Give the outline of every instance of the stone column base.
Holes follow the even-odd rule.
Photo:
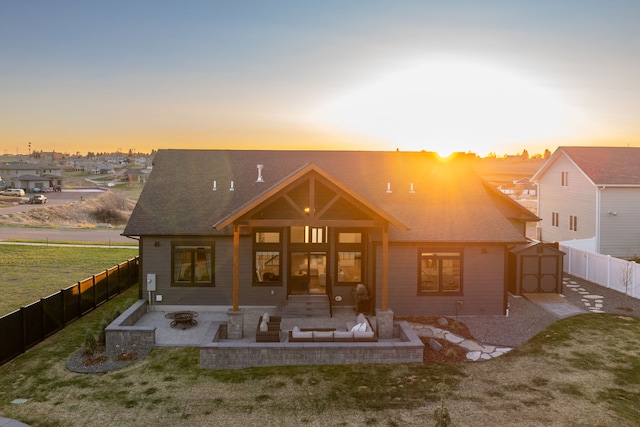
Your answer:
[[[378,338],[383,339],[389,339],[393,338],[393,320],[394,314],[392,310],[383,311],[379,309],[376,309],[376,318]]]
[[[235,311],[234,312],[231,308],[228,312],[227,339],[232,340],[241,340],[243,337],[243,310]]]

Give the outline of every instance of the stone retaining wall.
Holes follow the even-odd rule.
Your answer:
[[[200,349],[200,367],[207,369],[234,369],[261,366],[309,365],[326,364],[381,363],[380,364],[422,362],[424,346],[418,336],[406,322],[394,322],[394,338],[388,341],[368,342],[340,342],[336,343],[320,342],[296,343],[283,342],[275,343],[257,343],[253,341],[217,341],[219,325],[214,325],[207,334],[207,339]]]
[[[150,350],[155,344],[155,327],[141,326],[134,326],[139,319],[147,312],[148,305],[146,300],[138,300],[110,324],[105,330],[106,343],[105,352],[107,356],[112,357],[127,351],[132,351],[137,352]]]

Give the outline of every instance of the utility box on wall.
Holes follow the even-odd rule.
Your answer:
[[[155,292],[156,290],[156,274],[154,273],[151,273],[147,274],[147,291],[150,292]]]
[[[564,252],[558,249],[557,244],[537,242],[532,242],[526,245],[518,246],[510,250],[508,271],[509,283],[509,291],[516,296],[525,293],[562,293],[563,262]]]

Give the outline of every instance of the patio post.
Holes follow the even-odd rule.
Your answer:
[[[379,338],[384,339],[393,338],[393,319],[394,313],[388,307],[388,285],[389,255],[388,225],[384,225],[382,231],[382,284],[381,309],[376,311],[377,330]]]
[[[382,311],[388,311],[388,266],[389,268],[388,254],[389,250],[388,245],[388,226],[384,225],[382,231],[382,288],[381,305]]]
[[[237,224],[234,225],[233,244],[233,311],[235,312],[239,311],[239,250],[239,236],[240,226]]]

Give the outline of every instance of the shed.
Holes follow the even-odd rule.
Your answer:
[[[557,243],[532,242],[525,245],[519,245],[509,251],[509,261],[508,272],[509,290],[512,294],[519,295],[526,293],[562,293],[563,261],[564,252],[560,250]]]

